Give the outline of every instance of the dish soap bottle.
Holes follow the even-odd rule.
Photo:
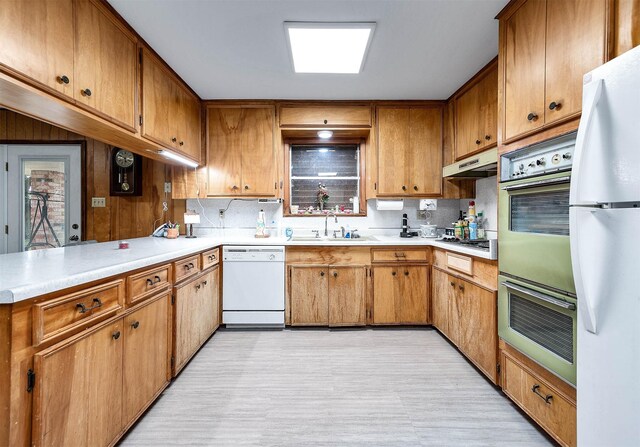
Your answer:
[[[267,237],[266,230],[266,220],[264,211],[261,209],[259,212],[256,225],[256,230],[255,237],[262,238]]]

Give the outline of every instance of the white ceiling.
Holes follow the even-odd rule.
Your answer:
[[[497,54],[498,24],[494,18],[508,0],[200,0],[107,0],[176,72],[204,99],[445,99]],[[377,25],[363,72],[355,75],[294,74],[288,52],[283,25],[284,21],[375,21]]]

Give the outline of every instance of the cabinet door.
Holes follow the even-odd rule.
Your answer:
[[[408,162],[409,174],[407,186],[411,195],[440,195],[442,190],[442,108],[411,108],[409,127],[410,137]]]
[[[398,323],[413,324],[423,324],[428,322],[429,302],[429,289],[428,266],[403,266],[398,268],[402,278],[402,288],[399,296],[400,302],[396,301],[396,314]]]
[[[101,446],[110,445],[123,428],[122,411],[123,348],[122,319],[68,342],[63,342],[35,355],[34,364],[36,379],[34,390],[33,415],[33,444],[40,446]]]
[[[182,369],[187,362],[197,350],[200,345],[200,335],[201,331],[200,326],[201,318],[199,314],[201,305],[199,293],[202,287],[199,276],[182,285],[175,288],[174,296],[175,300],[174,313],[174,339],[173,346],[174,368],[174,375]]]
[[[170,378],[170,372],[168,360],[170,342],[169,323],[169,308],[170,294],[166,292],[156,298],[153,298],[143,307],[124,318],[123,330],[124,334],[124,410],[123,419],[125,425],[133,421],[139,414],[168,382]]]
[[[246,110],[238,107],[231,107],[227,108],[207,108],[207,158],[209,179],[208,184],[208,194],[225,196],[239,194],[241,190],[242,147],[245,143],[242,130],[244,123]]]
[[[464,320],[463,309],[460,296],[458,292],[459,287],[463,287],[461,284],[461,280],[449,275],[449,281],[450,291],[448,295],[448,337],[456,346],[461,347],[461,330],[466,323]]]
[[[290,283],[291,321],[292,325],[329,325],[329,283],[328,267],[308,267],[290,266]]]
[[[227,147],[227,150],[236,151],[241,151],[242,183],[242,193],[251,196],[276,196],[277,188],[275,177],[274,125],[275,119],[275,110],[273,106],[268,107],[250,108],[242,108],[243,117],[241,127],[241,138],[239,147]]]
[[[329,326],[345,326],[366,325],[366,267],[329,267]]]
[[[142,53],[142,105],[141,109],[142,117],[141,135],[146,138],[168,148],[175,147],[177,136],[175,117],[179,115],[180,105],[178,93],[178,87],[171,74],[166,67],[147,50],[143,48]]]
[[[481,96],[480,85],[476,84],[460,96],[455,99],[455,150],[456,160],[460,160],[468,155],[477,151],[482,143],[479,138],[481,122],[481,118],[479,113]]]
[[[75,0],[75,32],[74,97],[77,101],[102,113],[108,118],[133,130],[135,125],[136,69],[137,55],[136,40],[126,32],[104,11],[89,0]]]
[[[505,51],[505,78],[504,91],[505,139],[509,139],[521,134],[538,128],[544,124],[545,94],[545,44],[546,0],[528,0],[507,20],[505,34],[506,38]],[[528,119],[532,113],[532,120]]]
[[[410,118],[410,108],[389,108],[381,107],[377,109],[378,135],[378,177],[377,194],[382,195],[404,195],[408,193],[407,176],[407,167],[410,142],[409,126]]]
[[[432,306],[432,323],[443,333],[449,337],[448,317],[449,303],[452,288],[448,274],[435,268],[432,271],[432,289],[433,291],[431,300]]]
[[[220,313],[219,304],[220,300],[219,289],[219,267],[215,266],[205,275],[201,278],[202,292],[201,309],[199,313],[201,318],[201,323],[200,344],[204,343],[219,326]]]
[[[558,120],[581,111],[583,75],[605,62],[606,20],[606,0],[563,0],[563,1],[547,1],[546,46],[546,87],[545,124]]]
[[[73,45],[74,45],[72,0],[43,1],[2,1],[0,20],[0,63],[48,87],[72,97],[74,86],[74,76]],[[63,76],[68,83],[62,81]]]
[[[394,266],[379,266],[372,268],[373,276],[373,320],[374,324],[393,324],[399,322],[398,310],[398,306],[403,289],[403,283],[400,273],[402,267]]]
[[[185,155],[199,163],[201,162],[202,143],[201,140],[201,108],[199,99],[184,87],[180,85],[176,85],[180,114],[177,120],[178,127],[177,130],[177,144],[176,148]]]
[[[459,336],[459,347],[493,382],[497,384],[497,373],[496,369],[497,359],[497,303],[495,293],[482,288],[463,280],[457,280],[457,295],[458,310],[460,317]]]
[[[478,138],[481,142],[480,149],[484,149],[493,146],[497,144],[497,132],[498,88],[498,70],[497,65],[479,82],[479,115],[480,117]]]
[[[284,106],[280,108],[279,119],[281,127],[343,127],[371,127],[371,110],[369,106],[339,106],[317,105],[310,105],[308,106]]]

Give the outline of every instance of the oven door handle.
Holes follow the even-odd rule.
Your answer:
[[[524,189],[554,185],[556,185],[570,182],[571,178],[570,176],[561,177],[547,180],[542,180],[531,182],[514,185],[503,186],[501,189],[507,191],[512,191]]]
[[[565,301],[540,292],[505,281],[505,282],[500,283],[508,289],[533,297],[546,302],[553,305],[569,310],[575,310],[576,308],[575,304],[571,303]]]

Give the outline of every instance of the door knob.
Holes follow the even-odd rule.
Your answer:
[[[137,329],[138,328],[140,323],[138,322],[140,321],[136,321],[132,323],[131,326],[133,329]]]
[[[538,116],[536,113],[530,112],[527,117],[528,121],[533,121],[537,120]]]
[[[553,101],[549,104],[549,108],[550,110],[554,110],[558,109],[558,111],[561,107],[561,104],[562,103]]]
[[[61,84],[69,85],[70,80],[66,75],[62,75],[57,77],[57,81]]]
[[[481,140],[477,139],[475,142],[476,145],[480,145],[481,144]]]
[[[84,96],[89,97],[92,95],[92,91],[90,89],[86,88],[87,89],[81,90],[81,94]]]
[[[337,278],[338,274],[339,273],[335,272],[333,274],[334,278]]]

